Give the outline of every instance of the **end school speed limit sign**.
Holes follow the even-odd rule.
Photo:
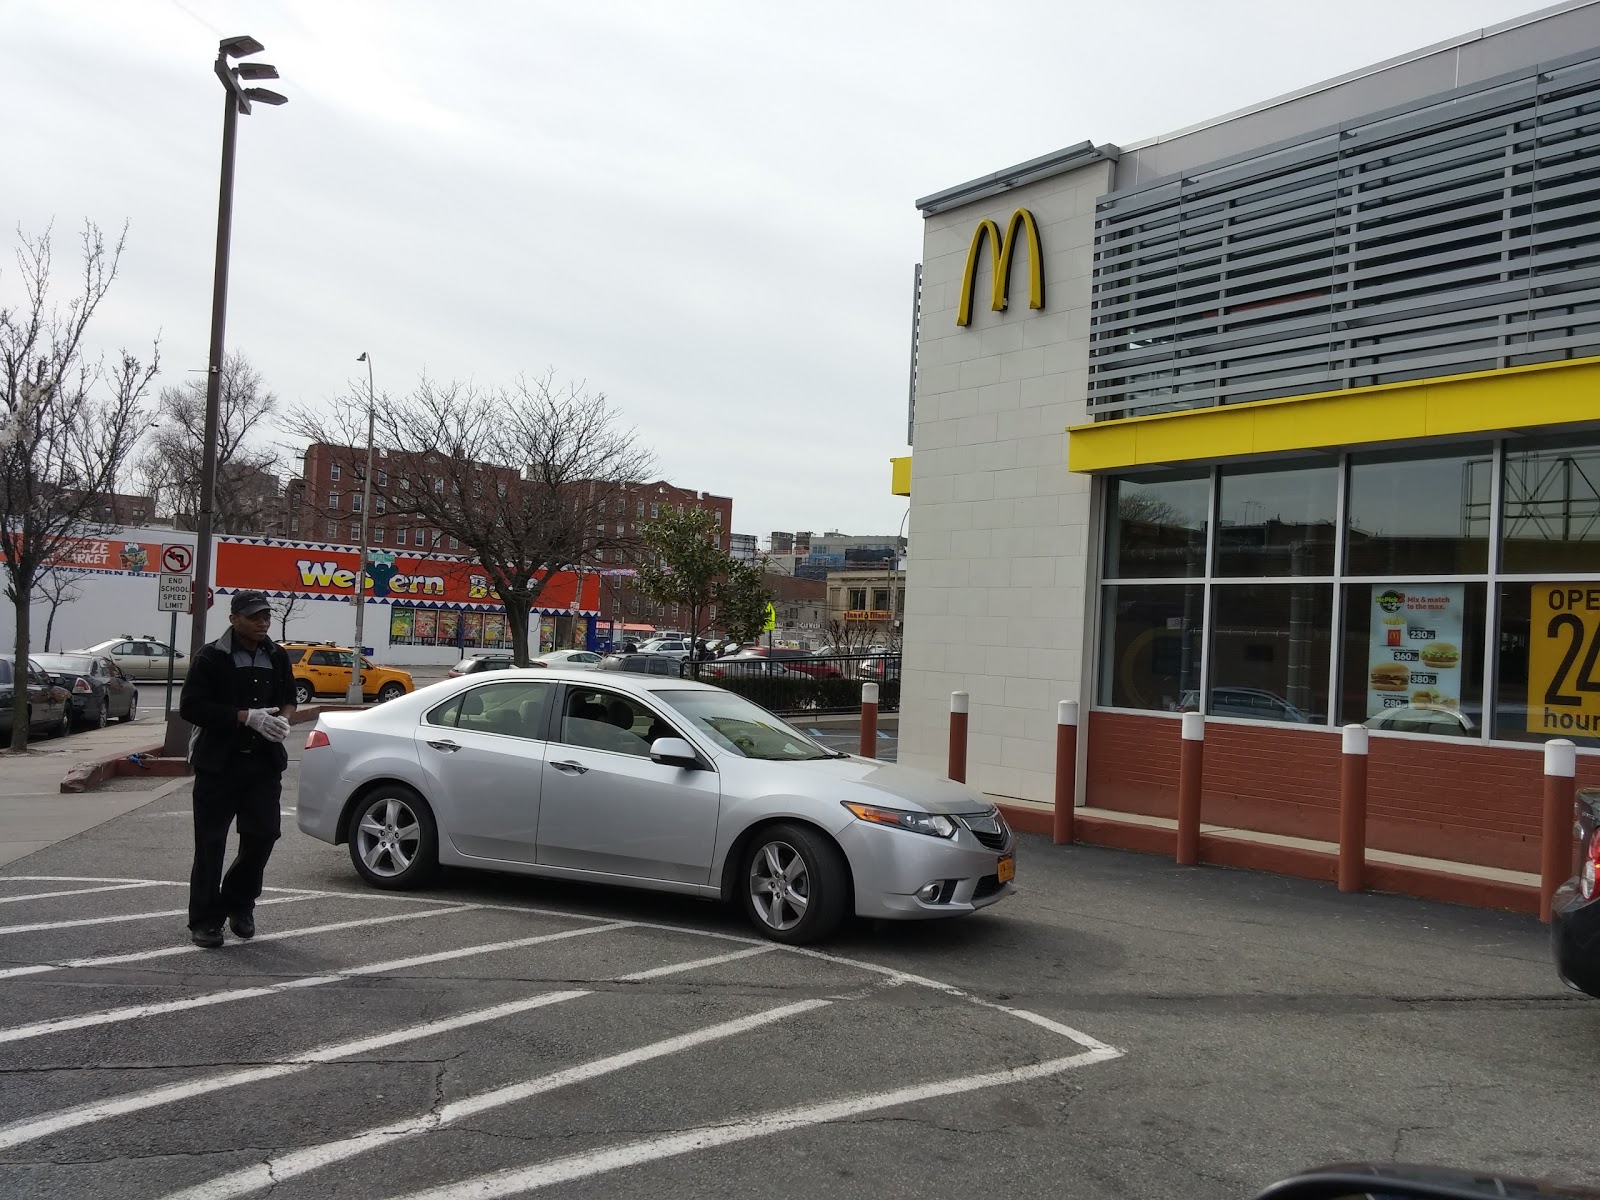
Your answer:
[[[1527,730],[1550,737],[1600,735],[1600,583],[1558,583],[1532,585],[1527,710]]]

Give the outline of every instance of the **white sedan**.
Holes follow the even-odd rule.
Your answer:
[[[593,669],[601,662],[602,655],[582,650],[569,649],[551,651],[530,659],[531,666],[556,667],[579,669]]]
[[[324,712],[308,737],[300,768],[297,820],[302,831],[331,844],[348,843],[353,868],[369,884],[386,889],[422,886],[441,863],[668,891],[739,903],[761,934],[793,944],[827,936],[849,912],[878,919],[922,919],[965,915],[1003,899],[1014,889],[1015,838],[993,803],[963,785],[905,768],[830,750],[739,695],[687,679],[547,669],[482,673],[443,682],[371,710]]]

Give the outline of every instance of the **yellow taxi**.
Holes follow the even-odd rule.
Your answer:
[[[316,695],[346,697],[350,686],[353,667],[353,655],[350,649],[327,643],[286,642],[281,644],[288,655],[295,683],[295,701],[297,705],[308,705]],[[361,680],[364,700],[384,703],[414,691],[413,680],[409,672],[375,665],[363,655]]]

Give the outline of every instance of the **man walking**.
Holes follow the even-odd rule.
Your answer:
[[[194,944],[210,949],[222,946],[224,920],[240,940],[255,936],[254,906],[262,890],[264,870],[280,831],[281,778],[289,760],[284,743],[294,709],[294,685],[287,653],[270,640],[271,605],[261,592],[236,593],[231,602],[230,629],[200,651],[191,663],[181,692],[180,715],[193,726],[188,757],[195,776],[193,795],[195,854],[191,877],[188,922]],[[237,820],[239,852],[224,878],[229,828]]]

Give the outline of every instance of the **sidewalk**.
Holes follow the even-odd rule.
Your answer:
[[[1540,877],[1535,874],[1367,848],[1364,889],[1535,915],[1540,910]],[[1329,882],[1337,882],[1339,849],[1337,843],[1201,824],[1200,864],[1261,871]],[[1074,814],[1074,842],[1175,857],[1177,823],[1174,819],[1079,806]],[[1054,810],[1051,804],[991,795],[1014,828],[1048,837],[1053,833]]]
[[[34,741],[25,755],[0,755],[0,865],[6,864],[148,803],[153,795],[148,791],[92,791],[81,794],[63,794],[60,790],[62,779],[74,766],[114,755],[123,755],[160,746],[166,728],[158,710],[130,724],[114,724],[103,730],[90,730],[62,739]]]

